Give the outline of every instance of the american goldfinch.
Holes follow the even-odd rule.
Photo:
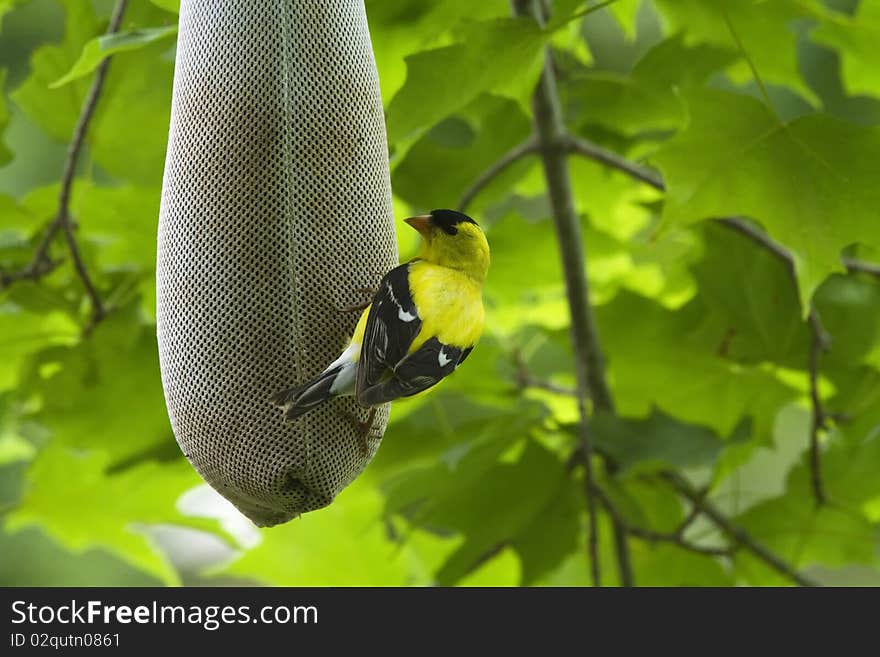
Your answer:
[[[440,209],[427,214],[406,219],[406,223],[422,234],[421,256],[395,268],[384,276],[371,302],[362,313],[349,345],[324,371],[309,381],[280,392],[271,399],[274,403],[285,408],[287,419],[293,420],[331,398],[339,396],[355,396],[360,405],[371,409],[362,440],[363,449],[375,415],[375,407],[399,398],[413,396],[432,387],[455,370],[468,357],[482,333],[484,322],[482,287],[489,267],[490,253],[486,237],[475,221],[466,215],[452,210]]]

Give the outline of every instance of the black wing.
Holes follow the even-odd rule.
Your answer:
[[[434,385],[453,371],[469,354],[472,347],[464,350],[441,343],[437,338],[430,338],[412,354],[407,354],[422,325],[409,288],[409,264],[404,264],[390,271],[381,281],[379,290],[375,296],[368,316],[358,369],[357,382],[357,399],[362,405],[373,406],[399,398],[414,395]]]
[[[358,367],[357,390],[361,391],[374,386],[384,379],[389,371],[394,369],[405,357],[422,324],[409,288],[408,277],[410,264],[406,263],[391,270],[382,280],[372,302],[366,325]]]
[[[358,401],[364,405],[373,406],[400,398],[414,395],[431,387],[453,372],[462,359],[462,350],[442,343],[436,338],[431,338],[411,354],[407,356],[388,372],[384,380],[364,389],[358,388]]]

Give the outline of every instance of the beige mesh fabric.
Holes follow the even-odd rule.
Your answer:
[[[267,399],[275,392],[320,372],[336,357],[356,324],[357,314],[341,314],[337,309],[360,300],[356,288],[373,287],[397,261],[392,214],[385,126],[376,69],[362,0],[182,0],[169,142],[159,225],[157,287],[158,342],[164,391],[174,433],[183,451],[202,477],[259,526],[279,523],[326,505],[364,469],[379,445],[371,438],[369,454],[362,457],[350,413],[366,419],[366,412],[349,399],[332,401],[289,425]],[[375,432],[385,431],[386,407],[378,414]]]

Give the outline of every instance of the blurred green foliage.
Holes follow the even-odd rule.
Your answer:
[[[795,568],[833,585],[880,582],[880,280],[867,274],[845,274],[840,254],[877,260],[880,250],[880,48],[880,5],[872,0],[624,0],[574,20],[566,19],[594,3],[558,0],[549,29],[511,17],[507,0],[366,0],[387,114],[396,216],[455,204],[480,173],[531,133],[530,102],[545,44],[553,49],[566,121],[573,133],[660,170],[668,193],[574,155],[570,164],[599,328],[618,414],[595,416],[592,428],[597,448],[618,462],[614,471],[597,466],[600,482],[629,524],[647,530],[628,539],[637,585],[770,585],[791,583],[745,548],[720,556],[663,539],[688,519],[691,506],[658,476],[669,469],[685,477],[726,515]],[[72,206],[84,259],[113,313],[87,335],[89,304],[59,238],[51,253],[64,261],[40,281],[15,281],[0,293],[0,585],[258,583],[285,585],[578,585],[588,583],[583,485],[570,457],[578,445],[567,309],[558,251],[539,159],[529,157],[508,168],[470,206],[489,234],[494,261],[486,291],[488,333],[462,371],[425,399],[395,405],[380,452],[366,472],[329,507],[272,530],[243,529],[232,513],[195,513],[184,501],[201,482],[174,443],[164,407],[155,344],[154,247],[170,105],[177,1],[131,1],[118,37],[103,38],[113,3],[109,0],[0,0],[0,273],[25,267],[54,212],[65,151],[95,68],[105,54],[115,53],[75,182]],[[821,435],[821,465],[828,503],[815,504],[809,467],[811,302],[822,318],[832,346],[820,357],[818,388],[830,421]],[[794,269],[744,235],[706,219],[747,215],[794,254]],[[728,542],[718,527],[701,515],[686,528],[686,543],[712,549]],[[600,514],[600,551],[606,583],[618,582],[610,517]],[[415,238],[401,232],[401,255],[413,254]]]

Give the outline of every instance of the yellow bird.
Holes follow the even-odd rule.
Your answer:
[[[274,403],[285,408],[287,419],[293,420],[332,397],[354,395],[361,406],[372,408],[364,429],[362,447],[372,424],[377,406],[399,398],[412,396],[431,388],[461,365],[471,352],[481,335],[484,324],[482,289],[490,263],[489,245],[483,232],[472,218],[453,210],[440,209],[404,220],[419,232],[423,239],[420,257],[394,268],[384,276],[369,306],[363,311],[349,345],[324,371],[309,381],[280,392],[271,398]]]

